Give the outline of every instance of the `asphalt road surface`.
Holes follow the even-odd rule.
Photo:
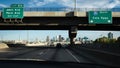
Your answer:
[[[23,60],[21,59],[32,60],[47,61],[53,61],[68,62],[83,62],[87,63],[91,62],[89,61],[84,58],[85,57],[79,56],[70,50],[66,48],[7,48],[5,49],[1,49],[0,52],[0,59],[14,59],[12,60],[16,59],[20,59]]]
[[[4,60],[2,59],[22,60],[29,60],[44,61],[52,61],[67,62],[72,62],[87,63],[101,63],[110,65],[113,64],[119,65],[120,64],[119,61],[120,63],[119,58],[120,60],[119,56],[116,56],[104,54],[96,52],[81,49],[77,49],[63,48],[43,48],[37,47],[39,48],[12,48],[0,49],[0,59]]]

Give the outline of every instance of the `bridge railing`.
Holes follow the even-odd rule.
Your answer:
[[[107,11],[120,12],[120,8],[75,8],[77,9],[73,8],[69,8],[63,7],[57,8],[47,7],[45,8],[24,8],[24,11],[62,11],[66,12],[73,11]],[[4,8],[0,8],[0,11],[4,10],[2,9]]]
[[[75,8],[77,9],[73,8],[24,8],[24,11],[66,11],[64,12],[73,11],[110,11],[112,9],[108,8]]]

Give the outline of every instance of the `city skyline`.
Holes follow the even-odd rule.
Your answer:
[[[61,35],[61,37],[66,38],[64,39],[69,38],[68,35],[68,31],[66,30],[53,30],[55,31],[51,30],[44,30],[46,31],[42,30],[1,30],[0,33],[0,38],[3,40],[20,40],[18,39],[23,40],[27,40],[28,38],[27,37],[29,36],[29,41],[35,41],[36,39],[36,38],[41,41],[46,41],[46,37],[49,36],[49,39],[52,39],[56,37],[57,36]],[[80,38],[87,37],[91,40],[94,40],[98,38],[103,37],[103,36],[108,37],[108,33],[110,32],[113,33],[113,38],[117,38],[116,39],[120,36],[120,31],[80,31],[76,32],[78,33],[76,37],[77,39]]]

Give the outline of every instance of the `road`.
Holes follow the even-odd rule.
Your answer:
[[[22,59],[20,60],[24,59],[28,59],[27,60],[31,59],[32,60],[47,61],[54,61],[69,62],[81,62],[85,63],[83,62],[87,63],[91,62],[87,60],[83,57],[77,55],[73,52],[70,50],[66,48],[59,48],[61,49],[57,48],[8,48],[6,49],[1,49],[0,52],[0,58],[3,59]]]
[[[120,63],[119,64],[120,60],[119,62],[120,57],[119,59],[120,56],[116,56],[108,54],[98,53],[100,52],[95,52],[91,50],[91,51],[83,49],[79,49],[63,48],[52,48],[48,47],[44,48],[37,47],[39,48],[12,48],[0,49],[0,59],[8,59],[17,60],[15,59],[20,60],[29,60],[44,61],[52,61],[67,62],[72,62],[87,63],[95,63],[109,65],[119,65]]]

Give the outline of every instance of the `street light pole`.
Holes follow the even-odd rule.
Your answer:
[[[1,35],[1,43],[3,40],[3,35]]]
[[[27,29],[27,43],[29,43],[29,31]]]
[[[76,0],[74,0],[74,11],[76,11],[76,9],[77,3],[76,5]]]

